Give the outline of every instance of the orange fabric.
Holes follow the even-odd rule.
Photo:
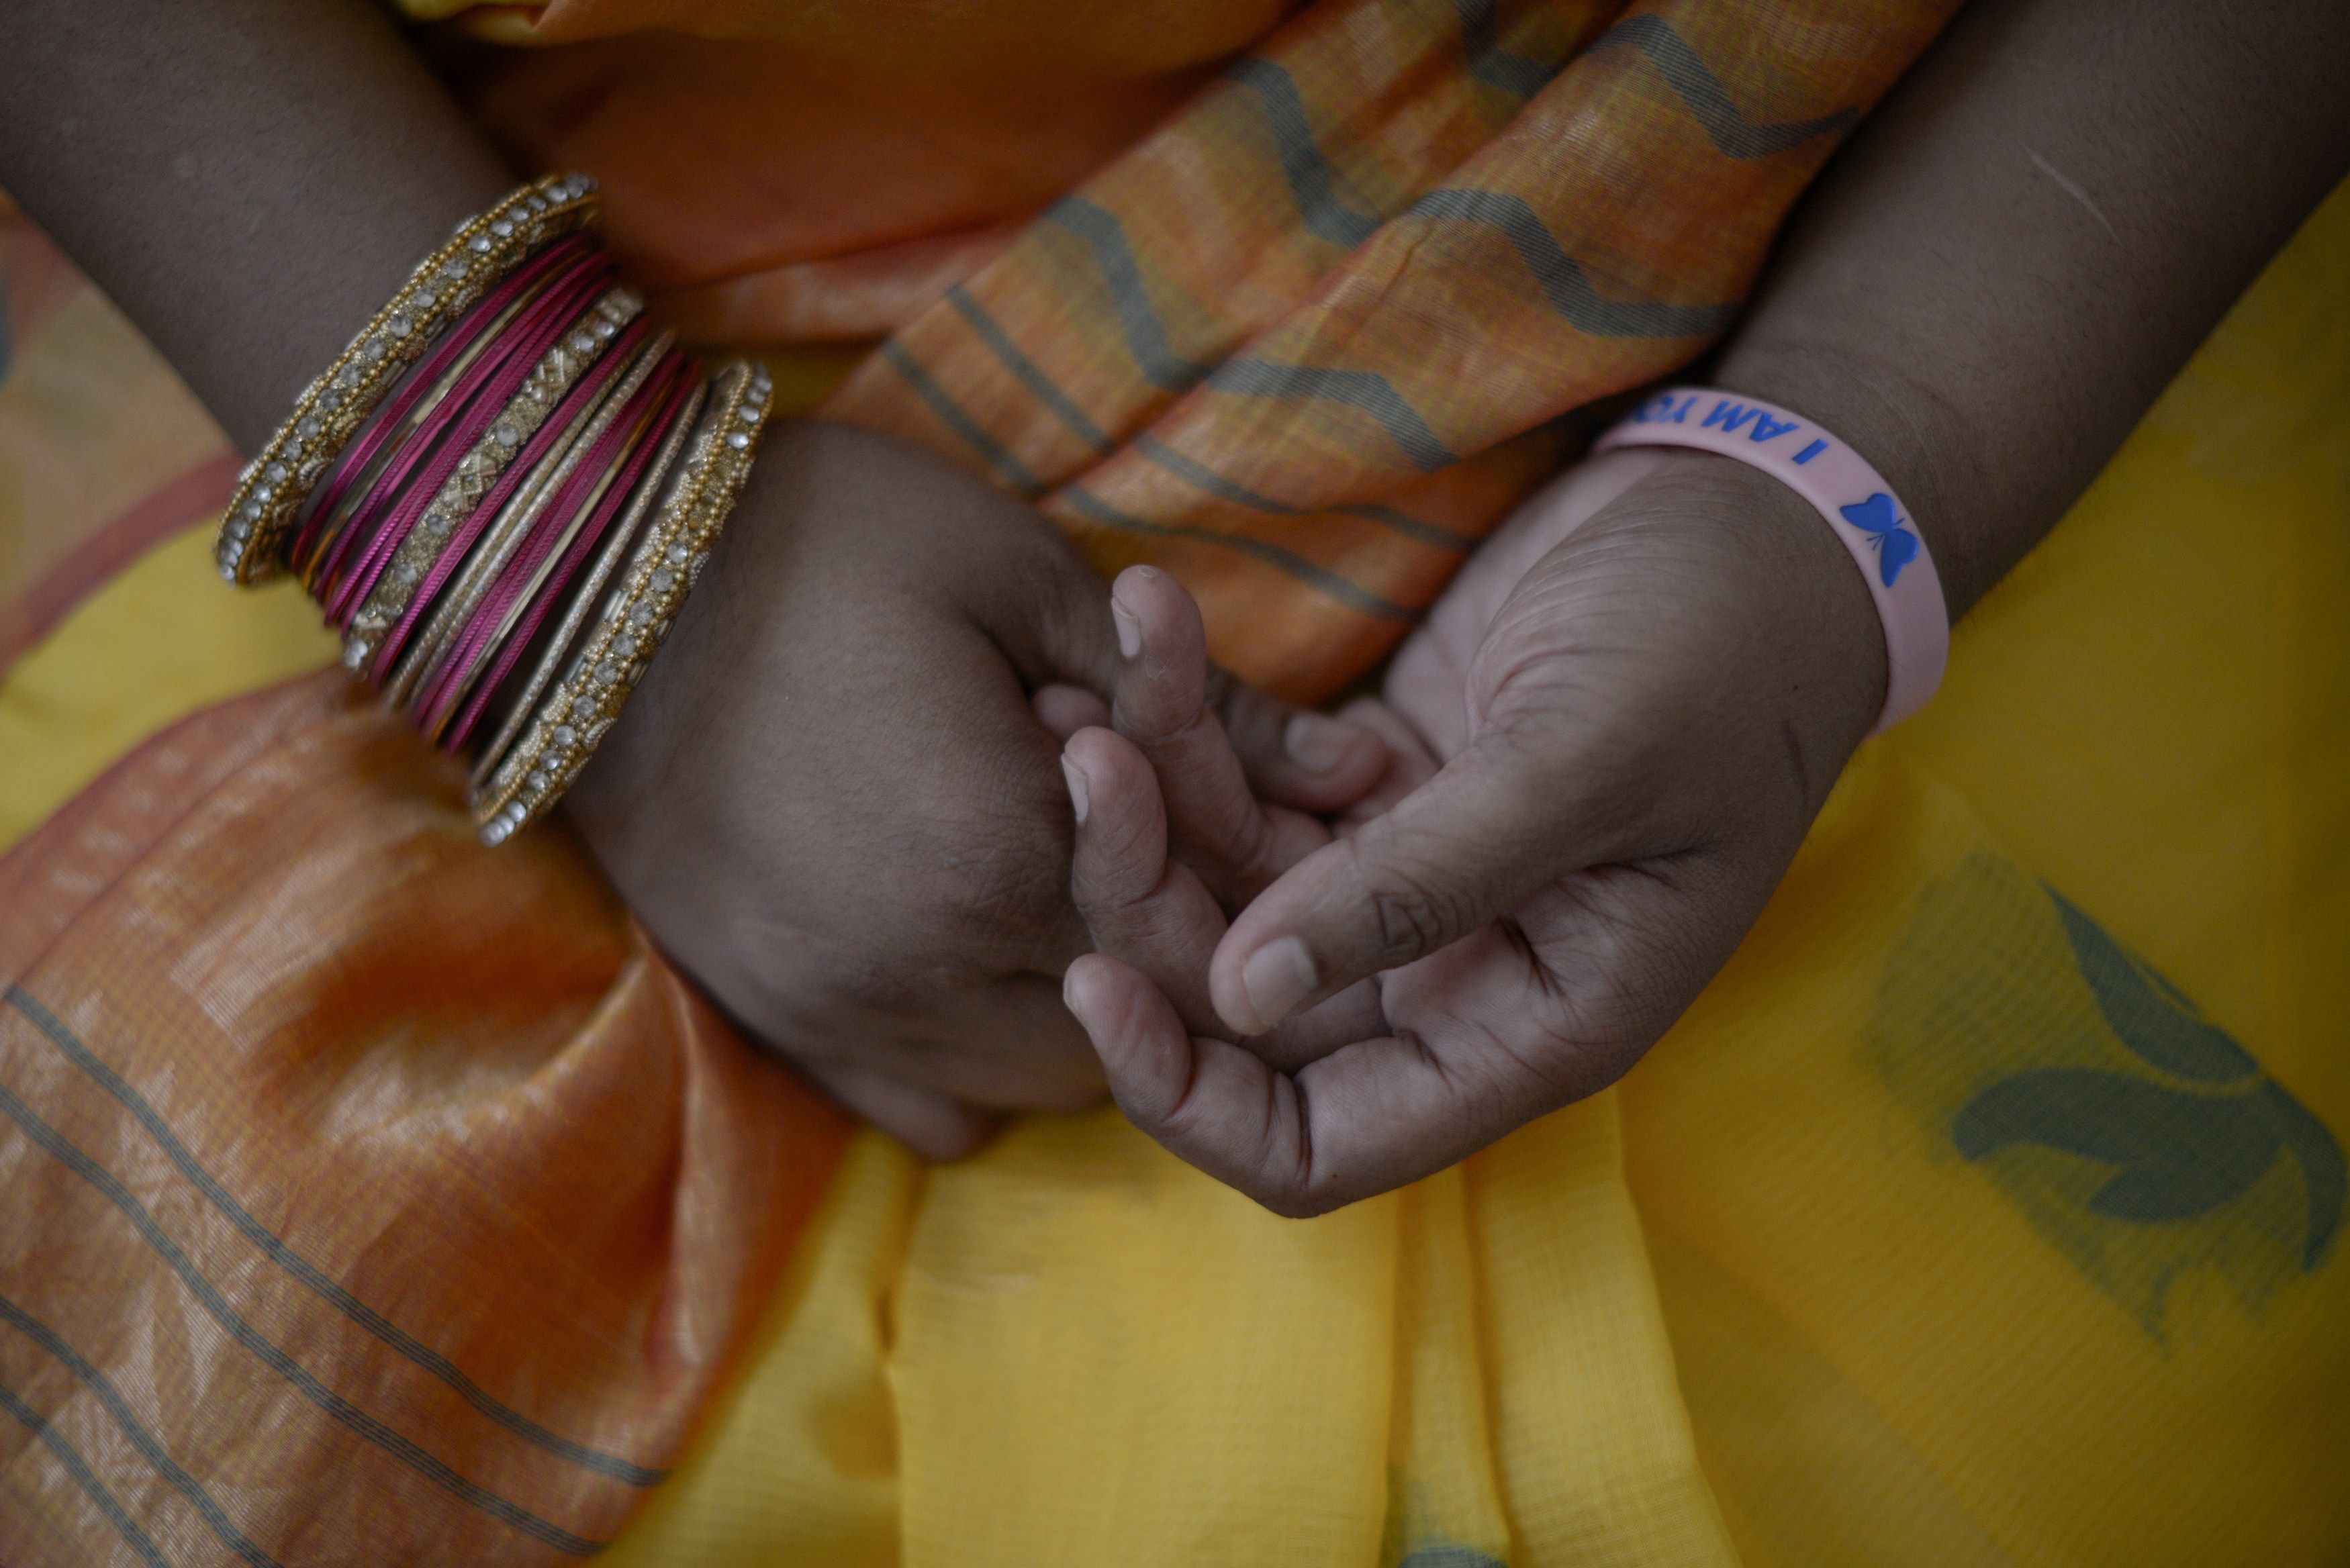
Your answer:
[[[635,278],[659,291],[748,280],[798,263],[858,256],[861,270],[927,274],[930,257],[891,254],[902,243],[978,235],[1034,213],[1125,150],[1194,91],[1215,63],[1253,42],[1280,18],[1282,0],[1169,0],[1072,9],[1027,0],[977,5],[905,0],[884,8],[814,3],[776,5],[649,0],[560,0],[532,17],[507,8],[469,8],[455,28],[535,48],[457,52],[456,67],[476,115],[523,167],[585,169],[604,182],[606,235]],[[723,342],[764,345],[802,340],[800,286],[781,281],[771,312],[745,317]],[[900,315],[856,334],[875,338],[907,318]]]
[[[639,935],[560,830],[500,853],[478,846],[463,812],[461,775],[335,672],[215,708],[150,742],[0,863],[0,1109],[14,1127],[0,1141],[0,1399],[38,1413],[39,1436],[11,1421],[0,1558],[15,1567],[147,1560],[96,1500],[109,1495],[147,1539],[182,1542],[171,1560],[543,1562],[577,1556],[613,1533],[678,1450],[759,1311],[846,1140],[845,1119],[723,1024]],[[102,1490],[79,1485],[57,1448],[74,1452]]]
[[[928,442],[1035,501],[1073,531],[1105,571],[1148,560],[1177,572],[1201,599],[1216,656],[1244,676],[1303,700],[1337,691],[1391,648],[1486,529],[1556,466],[1576,435],[1559,417],[1686,363],[1732,318],[1785,212],[1836,144],[1939,29],[1953,0],[1811,0],[1774,6],[1694,0],[1325,0],[1264,39],[1145,138],[1274,7],[1134,5],[1074,23],[1029,6],[758,7],[730,0],[561,0],[538,11],[408,2],[478,36],[534,44],[469,69],[482,119],[528,167],[582,167],[605,181],[611,242],[691,339],[775,348],[899,332],[821,410]],[[1009,226],[1044,208],[1000,256]]]
[[[1949,16],[1948,0],[1812,0],[1770,6],[1681,0],[1484,7],[1333,0],[1300,16],[1131,152],[1048,211],[1003,257],[916,320],[857,372],[821,411],[927,441],[1032,499],[1071,529],[1104,572],[1149,560],[1177,573],[1201,600],[1214,655],[1243,677],[1304,701],[1330,696],[1393,647],[1486,530],[1558,464],[1567,436],[1559,417],[1659,376],[1692,357],[1731,320],[1784,213],[1846,130],[1887,89]]]

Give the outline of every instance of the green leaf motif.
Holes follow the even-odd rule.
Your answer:
[[[2279,1133],[2258,1096],[2216,1096],[2171,1090],[2154,1083],[2087,1068],[2024,1072],[1988,1086],[1960,1110],[1952,1135],[1961,1153],[1974,1160],[2017,1143],[2034,1144],[2123,1168],[2091,1198],[2094,1211],[2143,1224],[2193,1219],[2241,1195],[2270,1168],[2282,1146]]]
[[[2087,1067],[2050,1067],[2012,1074],[1981,1089],[1960,1109],[1951,1125],[1952,1141],[1970,1161],[2017,1146],[2039,1146],[2118,1168],[2089,1199],[2090,1210],[2117,1220],[2149,1225],[2192,1220],[2242,1196],[2290,1149],[2301,1169],[2307,1206],[2300,1267],[2313,1272],[2324,1262],[2340,1228],[2350,1176],[2340,1145],[2324,1125],[2261,1070],[2251,1055],[2168,982],[2130,954],[2076,907],[2049,890],[2079,966],[2115,1038],[2147,1065],[2188,1084],[2223,1086],[2235,1092],[2172,1087],[2153,1079]]]
[[[2158,1069],[2198,1083],[2230,1084],[2258,1077],[2258,1064],[2223,1030],[2208,1021],[2184,994],[2126,951],[2083,911],[2049,888],[2079,967],[2109,1027],[2127,1049]]]

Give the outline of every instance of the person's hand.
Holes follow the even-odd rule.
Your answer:
[[[744,500],[650,671],[566,804],[591,848],[651,934],[741,1024],[786,1054],[840,1099],[931,1157],[953,1157],[983,1137],[993,1107],[1076,1107],[1099,1097],[1099,1064],[1058,1000],[1057,976],[1086,942],[1068,895],[1070,833],[1055,735],[1102,714],[1118,653],[1104,582],[1038,514],[911,446],[844,426],[801,421],[773,431]],[[1258,792],[1311,808],[1358,796],[1385,764],[1375,740],[1220,680],[1221,711]]]
[[[1213,865],[1212,824],[1127,737],[1089,729],[1066,749],[1087,796],[1073,885],[1102,951],[1069,967],[1064,994],[1099,1052],[1112,1092],[1131,1120],[1185,1158],[1285,1215],[1319,1212],[1441,1168],[1541,1114],[1611,1084],[1679,1017],[1750,928],[1883,697],[1885,654],[1872,600],[1838,541],[1804,504],[1751,469],[1703,454],[1622,453],[1583,465],[1535,497],[1485,546],[1390,671],[1391,717],[1360,706],[1347,715],[1383,728],[1404,722],[1433,754],[1375,794],[1392,809],[1336,836],[1295,827],[1269,837],[1251,878],[1218,884],[1166,853]],[[1181,629],[1153,628],[1171,652],[1183,649]]]

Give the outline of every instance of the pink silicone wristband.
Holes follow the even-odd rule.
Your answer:
[[[1669,445],[1690,447],[1737,459],[1780,480],[1818,510],[1850,552],[1874,597],[1882,625],[1888,660],[1887,693],[1872,734],[1917,711],[1936,691],[1946,665],[1950,634],[1948,609],[1930,555],[1896,494],[1871,465],[1829,432],[1780,407],[1709,389],[1677,387],[1650,397],[1593,445],[1594,453],[1627,446]]]

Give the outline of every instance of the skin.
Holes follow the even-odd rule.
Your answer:
[[[1058,977],[1089,945],[1070,896],[1070,832],[1054,733],[1032,709],[1097,711],[1118,661],[1106,586],[1062,535],[1030,510],[922,452],[846,426],[801,421],[772,437],[743,504],[650,674],[567,806],[639,917],[731,1013],[852,1105],[927,1152],[951,1157],[979,1139],[993,1108],[1077,1108],[1101,1097],[1099,1064],[1058,998]],[[1251,787],[1315,805],[1358,795],[1385,764],[1376,740],[1220,680],[1217,706],[1258,765]],[[1335,742],[1319,773],[1288,759],[1292,725]]]
[[[934,1154],[964,1148],[985,1127],[975,1103],[1081,1098],[1088,1068],[1035,987],[1089,936],[1110,953],[1069,966],[1067,992],[1129,1114],[1180,1151],[1284,1212],[1309,1212],[1410,1179],[1619,1074],[1678,1014],[1751,922],[1882,696],[1882,648],[1865,591],[1818,520],[1762,476],[1718,459],[1678,454],[1586,521],[1553,494],[1520,518],[1540,545],[1489,612],[1463,582],[1399,666],[1387,709],[1364,711],[1407,755],[1374,799],[1392,808],[1330,838],[1311,816],[1360,798],[1382,765],[1378,748],[1333,731],[1288,756],[1298,717],[1198,670],[1165,593],[1138,590],[1127,655],[1098,582],[1065,571],[991,491],[875,439],[819,433],[778,444],[683,625],[575,798],[575,818],[654,931],[733,1011],[865,1110]],[[1802,409],[1869,453],[1909,503],[1960,613],[2059,515],[2237,291],[2343,168],[2345,129],[2329,102],[2350,58],[2350,20],[2326,6],[2111,7],[2085,0],[1980,0],[1825,179],[1714,379]],[[0,180],[86,265],[248,447],[432,241],[504,182],[479,139],[376,13],[346,0],[21,0],[0,10]],[[1148,818],[1145,777],[1175,854],[1150,879],[1196,887],[1147,926],[1118,860],[1086,862],[1087,833]],[[1070,853],[1067,809],[1050,800],[1050,742],[1078,730],[1066,759],[1101,801],[1076,836],[1084,932],[1045,887]],[[972,520],[1008,548],[963,557],[941,546]],[[1148,828],[1127,849],[1149,870]]]
[[[1085,940],[1068,895],[1070,833],[1046,712],[1099,712],[1117,661],[1106,587],[1045,521],[960,472],[880,436],[803,422],[777,433],[676,632],[567,804],[588,843],[658,940],[754,1034],[786,1053],[849,1105],[937,1158],[969,1149],[1002,1105],[1071,1106],[1099,1096],[1099,1067],[1054,985]],[[305,385],[456,222],[508,189],[514,177],[380,12],[359,0],[14,0],[0,8],[0,183],[78,261],[171,360],[241,448],[255,448]],[[1307,810],[1359,797],[1386,765],[1375,739],[1220,680],[1216,698],[1259,793]]]
[[[1395,663],[1378,709],[1351,714],[1394,735],[1407,762],[1369,804],[1386,811],[1311,846],[1267,820],[1220,853],[1250,860],[1249,897],[1183,863],[1215,864],[1202,841],[1244,808],[1233,798],[1205,806],[1150,767],[1150,733],[1190,693],[1130,690],[1198,679],[1180,589],[1128,574],[1115,591],[1150,631],[1123,672],[1111,725],[1076,732],[1064,753],[1084,809],[1075,887],[1101,952],[1070,968],[1066,988],[1129,1117],[1180,1155],[1284,1214],[1313,1214],[1420,1177],[1622,1075],[1687,1007],[1750,928],[1884,698],[1883,634],[1853,562],[1810,508],[1763,474],[1711,454],[1669,452],[1606,495],[1608,458],[1533,499],[1454,587]],[[1977,0],[1822,180],[1711,380],[1801,410],[1866,453],[1905,500],[1937,563],[1953,618],[1994,585],[2064,514],[2233,299],[2349,165],[2350,11],[2291,4],[2115,7],[2099,0]]]

